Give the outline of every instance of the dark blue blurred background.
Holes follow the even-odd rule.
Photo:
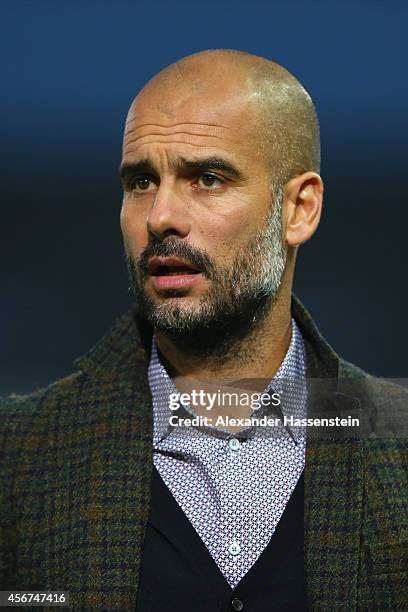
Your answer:
[[[406,356],[407,335],[405,320],[407,291],[405,245],[408,216],[406,207],[408,75],[408,4],[404,2],[288,2],[208,0],[204,3],[159,1],[59,2],[1,1],[1,115],[2,219],[1,246],[0,393],[29,391],[72,371],[71,361],[90,347],[130,303],[119,225],[121,190],[117,176],[124,118],[133,96],[153,74],[172,61],[197,50],[221,47],[243,49],[278,61],[299,77],[315,99],[321,122],[323,163],[322,172],[326,187],[324,218],[317,234],[299,253],[295,290],[314,315],[324,335],[340,354],[377,375],[407,377]]]

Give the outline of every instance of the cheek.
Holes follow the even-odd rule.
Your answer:
[[[124,243],[126,251],[134,255],[138,255],[146,245],[148,238],[146,224],[146,220],[141,211],[136,212],[136,211],[124,201],[123,202],[120,214],[120,224]]]
[[[202,219],[199,227],[200,241],[213,246],[213,251],[216,255],[218,253],[226,260],[233,259],[237,250],[248,241],[249,237],[255,233],[257,228],[255,215],[251,214],[251,210],[246,206],[241,208],[237,208],[231,213],[224,212],[210,215],[206,220]]]
[[[268,187],[266,181],[259,180],[260,184],[252,184],[243,188],[237,188],[229,193],[224,197],[214,198],[213,206],[209,207],[209,216],[205,215],[207,230],[218,239],[228,240],[241,244],[261,227],[271,205],[271,195]]]

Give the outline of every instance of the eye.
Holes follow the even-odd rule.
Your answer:
[[[208,190],[216,189],[220,187],[224,184],[224,181],[212,173],[206,172],[201,175],[198,180],[199,185],[204,188]]]
[[[137,193],[148,192],[155,188],[155,185],[151,177],[145,176],[141,176],[135,177],[129,182],[129,189]]]

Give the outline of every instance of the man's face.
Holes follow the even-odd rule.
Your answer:
[[[280,284],[285,261],[281,235],[281,200],[276,193],[272,201],[270,169],[265,155],[260,149],[254,120],[255,110],[251,103],[237,95],[226,97],[215,90],[210,94],[178,96],[163,109],[160,98],[151,93],[137,100],[129,114],[125,132],[122,166],[124,196],[121,214],[121,224],[130,275],[141,307],[154,327],[181,341],[188,336],[212,348],[226,338],[244,334],[265,313],[272,303]]]

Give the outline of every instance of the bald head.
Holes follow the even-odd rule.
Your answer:
[[[274,186],[281,187],[291,178],[310,170],[318,173],[320,169],[320,144],[318,120],[311,97],[297,79],[283,67],[267,59],[237,50],[209,50],[190,55],[168,66],[151,79],[134,100],[128,116],[133,119],[143,107],[154,105],[157,111],[170,118],[183,108],[193,108],[199,104],[201,108],[208,108],[209,118],[212,109],[222,109],[224,105],[229,115],[233,104],[238,108],[248,108],[248,134],[256,141],[260,151],[265,155],[271,170],[271,179]]]

